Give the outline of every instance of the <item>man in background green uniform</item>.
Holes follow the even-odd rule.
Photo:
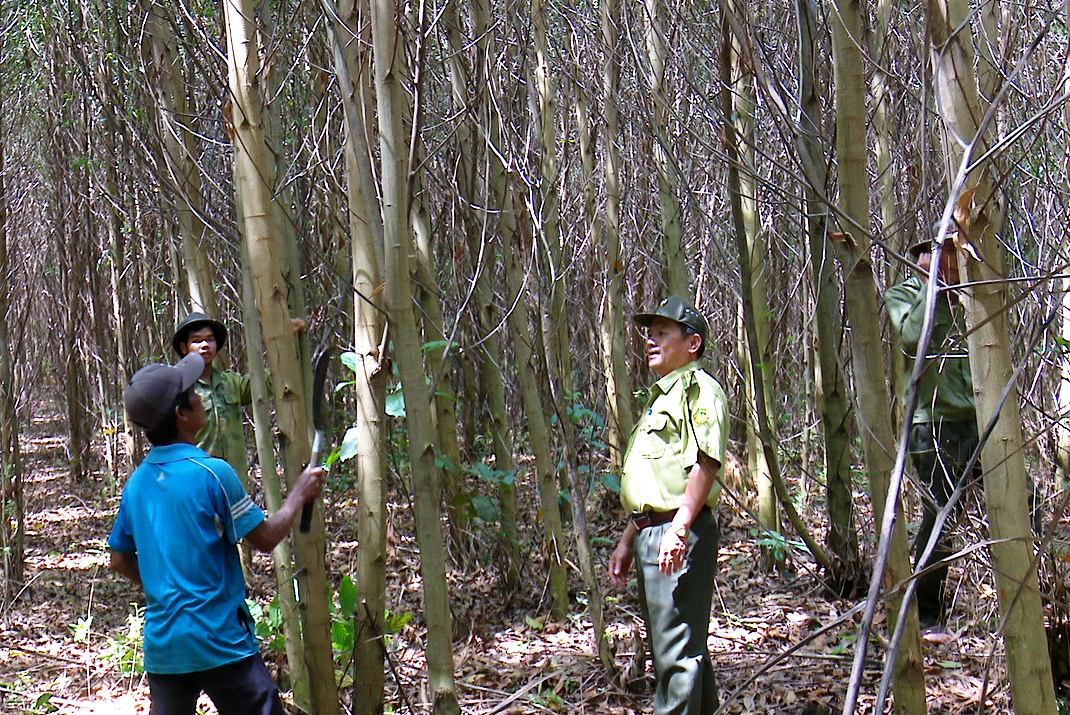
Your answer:
[[[652,653],[655,673],[654,715],[711,715],[718,707],[717,688],[707,643],[717,557],[719,530],[714,512],[720,493],[719,473],[724,460],[728,428],[728,404],[720,384],[698,366],[708,335],[706,320],[691,304],[676,296],[670,296],[652,313],[635,315],[634,321],[647,329],[647,361],[659,379],[652,387],[646,409],[634,431],[625,456],[621,486],[621,502],[630,518],[609,562],[609,573],[616,586],[625,586],[633,561],[637,568],[640,601]]]
[[[937,275],[941,290],[938,294],[931,339],[926,358],[926,365],[917,386],[917,405],[909,432],[908,447],[922,490],[923,516],[915,542],[915,569],[919,571],[935,567],[918,577],[917,596],[920,625],[925,630],[942,629],[946,621],[945,586],[948,570],[946,560],[953,554],[943,529],[931,556],[922,562],[920,558],[932,534],[939,511],[948,503],[955,487],[967,477],[981,474],[978,464],[969,476],[964,474],[965,468],[979,441],[969,357],[965,337],[965,315],[955,287],[959,284],[958,258],[952,230],[944,243]],[[932,242],[926,239],[908,249],[917,265],[916,273],[888,290],[885,299],[890,321],[907,359],[904,364],[904,388],[909,384],[925,315],[927,285],[931,268]]]
[[[180,357],[192,352],[199,353],[205,362],[204,371],[193,387],[205,408],[206,424],[196,436],[196,445],[212,456],[224,459],[235,469],[243,485],[248,489],[249,464],[244,425],[243,407],[252,403],[249,377],[230,370],[220,370],[213,365],[216,357],[227,341],[227,329],[222,323],[202,313],[195,312],[183,319],[176,328],[172,341],[173,348]]]

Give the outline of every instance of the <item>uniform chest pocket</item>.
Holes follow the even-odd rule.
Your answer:
[[[225,385],[217,391],[217,399],[220,404],[232,407],[240,407],[240,396],[237,390],[233,387],[229,385]]]
[[[668,414],[659,412],[648,415],[643,422],[638,435],[640,442],[638,446],[642,456],[648,458],[659,458],[672,451],[672,445],[674,441],[675,430],[671,419]]]

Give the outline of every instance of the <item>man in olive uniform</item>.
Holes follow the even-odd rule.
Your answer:
[[[948,502],[955,488],[964,478],[964,470],[979,441],[971,373],[965,334],[965,315],[955,287],[959,284],[957,248],[951,238],[955,231],[953,227],[944,243],[937,275],[942,290],[938,293],[932,333],[925,367],[917,386],[917,404],[909,433],[908,448],[922,488],[923,517],[915,543],[915,568],[920,571],[934,564],[940,564],[918,578],[917,599],[921,628],[928,630],[943,628],[946,620],[945,589],[948,567],[943,561],[953,553],[943,532],[929,559],[919,562],[934,528],[938,513]],[[908,387],[925,316],[926,290],[931,268],[932,242],[926,239],[907,249],[917,265],[916,273],[887,290],[885,301],[891,324],[906,355],[904,385]],[[981,473],[978,464],[971,476]]]
[[[250,377],[228,370],[220,370],[213,365],[216,355],[226,345],[227,329],[221,322],[201,313],[194,312],[178,323],[172,341],[173,348],[180,357],[190,353],[199,353],[204,361],[204,370],[193,387],[205,408],[206,424],[196,437],[196,445],[212,456],[224,459],[235,469],[242,484],[249,488],[248,477],[249,465],[244,423],[243,407],[251,403]]]
[[[609,562],[610,577],[618,587],[626,584],[633,561],[637,568],[640,602],[652,651],[655,676],[654,715],[711,715],[718,707],[717,688],[707,643],[717,557],[719,530],[714,512],[720,493],[719,473],[724,460],[728,428],[727,400],[720,384],[698,366],[708,335],[706,320],[691,304],[676,296],[670,296],[654,312],[635,315],[635,322],[647,329],[647,361],[659,378],[652,387],[645,411],[634,431],[625,456],[621,486],[621,503],[630,517]]]

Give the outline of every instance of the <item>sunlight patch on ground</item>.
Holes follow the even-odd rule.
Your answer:
[[[103,553],[83,553],[50,554],[37,557],[27,557],[26,562],[35,572],[50,570],[86,571],[108,565],[108,557]]]
[[[106,512],[88,507],[84,505],[61,507],[51,510],[38,512],[34,515],[34,519],[42,523],[65,523],[72,522],[84,519],[100,519],[109,517],[112,515],[110,511]]]
[[[118,696],[113,699],[88,701],[68,700],[53,701],[53,704],[59,706],[58,715],[142,715],[149,712],[149,704],[145,697],[127,693]],[[106,698],[109,694],[101,692],[99,697]]]

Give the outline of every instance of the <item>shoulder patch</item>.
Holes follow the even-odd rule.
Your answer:
[[[703,424],[707,422],[708,418],[708,413],[706,408],[701,407],[696,409],[693,413],[693,422],[696,424]]]

